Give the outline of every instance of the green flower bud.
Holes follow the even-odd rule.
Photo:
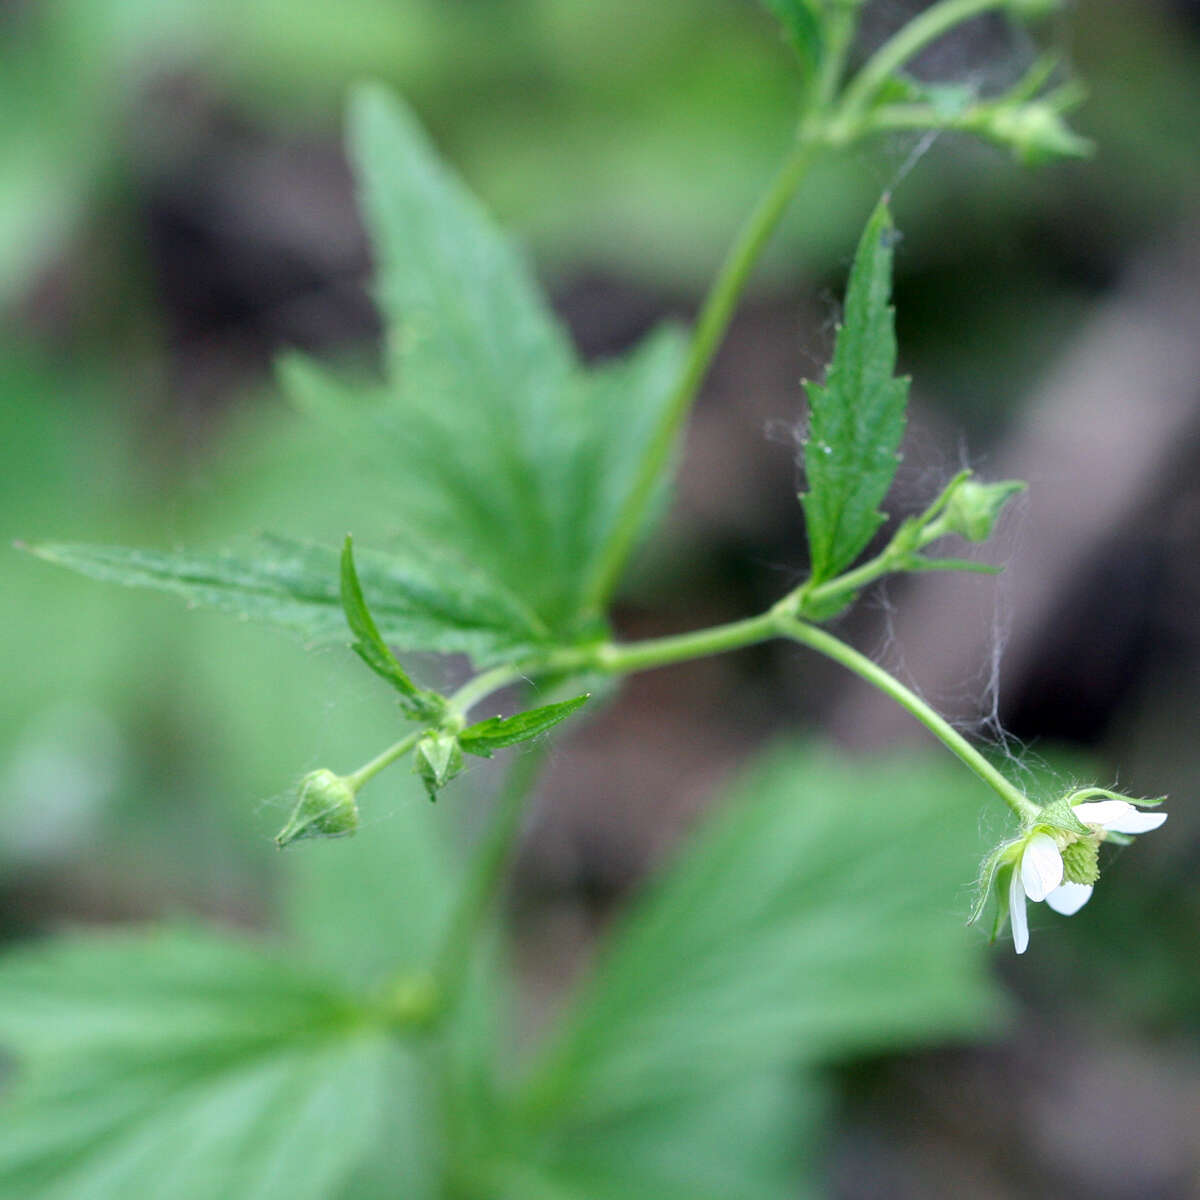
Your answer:
[[[984,484],[966,478],[950,495],[942,520],[947,532],[957,533],[971,542],[984,542],[989,538],[1004,507],[1011,497],[1025,489],[1026,483],[1011,480],[992,484]]]
[[[1075,133],[1068,127],[1055,107],[1043,101],[1035,101],[1021,106],[1001,106],[992,111],[981,131],[985,137],[1010,148],[1017,160],[1029,167],[1064,158],[1087,158],[1093,153],[1093,142]]]
[[[430,732],[419,741],[414,752],[414,771],[423,779],[431,801],[436,800],[437,793],[463,769],[463,755],[456,735],[444,732]]]
[[[287,823],[274,840],[282,848],[298,840],[313,837],[338,837],[354,833],[358,824],[358,813],[355,801],[356,790],[346,778],[341,777],[326,769],[318,769],[305,776],[300,783],[298,800]]]

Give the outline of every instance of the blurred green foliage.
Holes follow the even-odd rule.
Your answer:
[[[122,1197],[161,1188],[177,1197],[375,1195],[436,1196],[442,1178],[461,1196],[661,1199],[794,1196],[802,1178],[815,1187],[814,1135],[828,1100],[816,1068],[850,1054],[980,1033],[1000,1014],[979,940],[949,918],[977,852],[974,807],[955,764],[911,757],[860,770],[829,751],[783,747],[744,779],[725,812],[689,844],[605,941],[594,975],[556,1037],[524,1065],[507,1052],[509,981],[498,956],[484,957],[444,1039],[429,1042],[411,1021],[413,988],[446,919],[456,876],[414,780],[359,837],[287,856],[290,949],[269,952],[242,939],[180,928],[57,940],[11,954],[0,965],[0,1036],[20,1067],[0,1127],[0,1196]]]
[[[395,84],[413,100],[466,176],[553,273],[593,266],[682,298],[703,281],[788,138],[799,85],[778,34],[756,4],[719,0],[581,5],[572,0],[350,0],[337,6],[306,0],[41,0],[0,10],[0,299],[11,327],[0,344],[0,532],[6,538],[205,545],[264,528],[336,542],[348,529],[383,542],[392,530],[350,472],[329,475],[327,436],[253,391],[225,417],[206,452],[181,459],[146,396],[160,387],[167,350],[143,260],[117,260],[115,251],[139,240],[137,166],[168,161],[178,149],[142,116],[145,93],[164,77],[197,77],[235,111],[279,137],[335,136],[347,84],[367,74]],[[380,785],[359,838],[277,864],[269,837],[283,817],[288,770],[361,760],[395,732],[385,687],[367,681],[348,653],[304,653],[294,643],[147,596],[61,576],[20,555],[0,560],[0,612],[10,703],[0,708],[0,890],[23,902],[0,913],[4,933],[39,931],[62,920],[201,910],[291,929],[299,966],[280,968],[195,931],[162,936],[196,969],[244,975],[249,1011],[309,970],[334,994],[372,995],[387,971],[422,960],[445,915],[456,855],[445,853],[414,785]],[[901,340],[908,361],[932,384],[995,425],[1130,252],[1186,217],[1200,182],[1194,135],[1200,103],[1200,55],[1159,4],[1080,3],[1069,52],[1094,93],[1078,122],[1103,147],[1097,163],[1041,177],[1036,187],[1002,156],[935,145],[933,169],[917,170],[900,191]],[[818,1134],[829,1097],[813,1071],[832,1056],[880,1050],[854,1027],[797,1056],[795,1028],[778,1031],[789,1056],[708,1096],[662,1103],[652,1123],[609,1113],[597,1139],[560,1127],[519,1164],[490,1164],[495,1186],[515,1197],[572,1195],[553,1180],[606,1196],[615,1164],[634,1163],[665,1190],[692,1171],[721,1182],[714,1161],[773,1196]],[[914,938],[938,957],[933,980],[961,968],[968,997],[984,995],[975,951],[928,940],[929,929],[876,926],[880,888],[936,890],[938,928],[952,929],[974,866],[973,804],[958,796],[958,774],[929,784],[932,843],[890,842],[870,799],[834,818],[823,806],[859,785],[808,759],[832,843],[787,885],[832,902],[850,882],[847,907],[822,908],[822,945],[873,945],[894,984]],[[1116,871],[1095,903],[1096,921],[1066,928],[1044,994],[1082,977],[1093,1000],[1168,1023],[1200,1012],[1190,954],[1195,908],[1176,903],[1179,862],[1162,890],[1133,898]],[[880,160],[864,157],[812,181],[765,267],[768,282],[839,273],[868,198],[894,178],[913,147],[904,140]],[[393,1152],[362,1162],[344,1191],[355,1199],[396,1195],[398,1161],[409,1196],[420,1197],[430,1115],[412,1103],[425,1064],[394,1047],[374,1057]],[[84,289],[83,332],[117,334],[63,345],[17,317],[20,303],[91,234],[113,245]],[[711,840],[631,916],[626,948],[612,957],[569,1040],[617,995],[638,953],[652,957]],[[458,1101],[469,1136],[493,1145],[476,1056],[464,1050]],[[75,1011],[97,1074],[72,1080],[74,1101],[113,1086],[101,1071],[113,1031],[93,1012]],[[925,1010],[915,993],[895,1040],[966,1031],[968,1011]],[[790,997],[805,932],[767,924],[782,951],[764,980]],[[134,983],[126,948],[80,950],[79,972]],[[877,838],[873,877],[838,876],[839,855]],[[235,1016],[215,992],[196,1033],[223,1041]],[[796,798],[779,799],[784,757],[745,791],[774,798],[782,821]],[[666,1048],[688,1058],[689,1014],[667,1021]],[[464,1017],[466,1047],[500,1017],[483,1006]],[[57,891],[49,908],[27,906],[45,879]],[[257,1081],[289,1100],[287,1071]],[[941,845],[936,879],[912,870]],[[72,1100],[48,1073],[39,1096]],[[16,990],[5,1014],[32,1015]],[[914,788],[925,778],[917,766],[898,777]],[[769,951],[733,942],[733,958]]]

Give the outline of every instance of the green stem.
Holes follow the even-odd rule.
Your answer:
[[[883,86],[895,73],[923,49],[966,20],[991,10],[1006,7],[1008,0],[941,0],[909,22],[875,52],[844,91],[841,107],[842,119],[850,124],[865,109]]]
[[[781,603],[785,605],[792,599],[800,611],[806,611],[805,605],[823,606],[838,596],[856,592],[885,575],[895,570],[897,563],[893,547],[888,546],[876,556],[854,569],[813,588],[803,585]]]
[[[758,616],[688,633],[624,644],[608,643],[560,653],[547,660],[546,669],[553,671],[591,670],[616,675],[621,675],[713,655],[763,642],[778,635],[774,613],[768,612]]]
[[[804,134],[741,229],[715,279],[697,319],[683,371],[642,460],[638,476],[624,504],[585,597],[586,607],[599,611],[612,592],[640,529],[645,508],[666,466],[677,435],[693,403],[727,329],[737,303],[753,269],[820,148],[815,136]]]
[[[356,791],[377,774],[396,760],[411,751],[424,732],[423,728],[414,732],[401,739],[345,778],[352,788]]]
[[[795,619],[781,616],[777,621],[780,634],[820,652],[853,672],[891,698],[923,724],[975,774],[997,792],[1018,817],[1025,819],[1036,815],[1038,807],[1019,791],[944,719],[917,695],[872,661],[824,630]]]
[[[511,666],[503,665],[483,672],[469,680],[447,699],[450,708],[465,718],[471,707],[501,688],[523,677],[521,671]]]
[[[547,751],[544,739],[518,755],[510,768],[499,797],[493,822],[473,859],[469,875],[460,895],[435,966],[435,974],[444,1014],[460,993],[470,965],[472,951],[504,881],[520,832],[528,798]]]

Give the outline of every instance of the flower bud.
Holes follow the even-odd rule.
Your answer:
[[[463,769],[463,755],[456,735],[445,732],[430,732],[419,741],[414,752],[414,769],[424,782],[431,801],[436,799],[438,792]]]
[[[943,519],[946,532],[956,533],[972,542],[984,542],[989,538],[1005,505],[1014,494],[1024,490],[1026,485],[1019,481],[1007,481],[991,484],[983,484],[971,479],[965,479],[953,492],[948,500]]]
[[[301,780],[297,802],[287,823],[276,837],[276,843],[282,848],[298,840],[313,837],[337,837],[354,833],[358,824],[358,812],[355,801],[356,791],[348,779],[341,777],[326,769],[318,769],[308,774]]]
[[[1094,147],[1091,141],[1076,134],[1068,127],[1055,107],[1043,101],[1035,101],[1021,106],[1001,106],[990,113],[988,122],[981,131],[987,137],[1010,148],[1017,160],[1029,167],[1064,158],[1084,158],[1090,156]]]

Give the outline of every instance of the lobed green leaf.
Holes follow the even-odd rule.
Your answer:
[[[585,370],[542,296],[524,260],[437,155],[407,107],[381,89],[367,86],[354,94],[348,135],[377,264],[377,295],[388,332],[387,382],[380,388],[348,389],[314,365],[293,356],[284,363],[283,382],[304,406],[339,427],[359,451],[369,446],[377,454],[407,536],[420,543],[449,547],[499,589],[519,597],[560,643],[594,631],[598,613],[588,610],[588,590],[683,362],[683,338],[672,328],[651,336],[625,358]]]
[[[356,1007],[335,989],[247,943],[194,931],[168,930],[60,940],[11,954],[0,965],[0,1040],[17,1058],[17,1069],[0,1118],[0,1197],[64,1200],[159,1196],[173,1200],[306,1198],[323,1200],[369,1148],[377,1129],[385,1038],[364,1025]]]

